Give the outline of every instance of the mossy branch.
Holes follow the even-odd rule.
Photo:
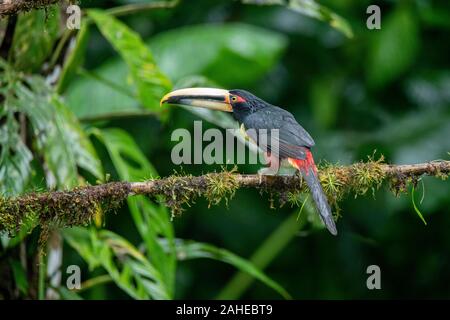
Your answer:
[[[63,2],[63,0],[0,0],[0,17],[12,15],[22,12],[27,12],[32,10],[43,9],[52,5]],[[173,0],[166,2],[166,1],[146,3],[134,3],[126,5],[120,6],[107,10],[108,13],[115,16],[118,16],[141,12],[148,10],[159,9],[172,8],[176,6],[179,2],[179,0]]]
[[[62,1],[60,0],[1,0],[0,7],[0,17],[5,16],[16,14],[20,12],[25,12],[36,9],[41,9],[57,3]]]
[[[0,197],[0,229],[13,234],[29,221],[38,221],[44,231],[51,227],[64,227],[88,224],[99,210],[115,210],[128,196],[139,195],[146,195],[164,202],[171,210],[173,215],[181,214],[184,206],[201,196],[205,197],[210,205],[218,205],[223,198],[227,202],[239,188],[255,188],[268,193],[272,200],[274,195],[278,197],[280,205],[287,203],[296,204],[300,193],[306,191],[300,176],[262,176],[251,174],[239,174],[234,170],[207,174],[202,176],[180,175],[140,182],[114,182],[91,186],[78,187],[72,190],[31,193],[16,197]],[[319,171],[321,182],[332,204],[335,208],[344,195],[352,193],[356,196],[365,194],[370,190],[375,191],[386,181],[395,193],[405,192],[408,183],[415,184],[422,175],[434,176],[445,180],[450,173],[450,161],[437,161],[408,165],[385,165],[382,158],[376,161],[371,159],[367,162],[359,162],[348,166],[326,165],[321,167]]]

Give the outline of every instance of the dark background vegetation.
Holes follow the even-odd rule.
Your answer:
[[[316,161],[347,164],[361,160],[374,153],[376,158],[383,154],[389,163],[406,164],[448,158],[450,149],[450,44],[448,40],[450,25],[450,8],[439,1],[320,1],[347,20],[353,29],[354,37],[349,38],[322,21],[310,18],[282,7],[245,5],[238,1],[182,1],[173,9],[146,11],[120,17],[131,29],[138,32],[152,51],[157,65],[178,87],[207,83],[222,87],[245,89],[274,104],[288,109],[316,140],[314,151]],[[395,197],[388,186],[355,198],[351,195],[341,202],[338,222],[339,236],[334,238],[316,223],[308,221],[298,231],[280,232],[270,240],[264,255],[270,256],[265,273],[288,291],[294,299],[423,298],[449,298],[450,240],[449,182],[425,177],[416,189],[415,200],[428,224],[424,225],[414,211],[410,193]],[[93,78],[92,74],[99,75],[121,87],[129,85],[126,65],[93,24],[84,58],[84,71],[72,78],[60,94],[86,130],[97,128],[121,128],[129,134],[162,177],[181,169],[172,164],[170,133],[177,128],[193,129],[193,122],[198,116],[180,108],[173,108],[166,120],[161,121],[153,115],[145,114],[139,102]],[[286,219],[300,210],[296,207],[270,208],[269,196],[253,190],[239,190],[226,208],[224,203],[209,208],[207,202],[200,199],[173,221],[176,237],[210,243],[248,259]],[[216,298],[237,272],[234,267],[212,260],[200,259],[177,263],[175,298]],[[103,228],[116,232],[139,248],[142,241],[125,205],[114,215],[107,215]],[[280,298],[279,294],[256,280],[248,289],[241,293],[232,285],[225,297],[252,299]],[[112,282],[96,286],[79,294],[86,299],[130,298]],[[74,249],[64,244],[64,265],[79,264],[83,266],[83,280],[106,273],[100,267],[90,270]],[[111,180],[122,179],[102,142],[92,135],[92,140],[105,172],[111,174]],[[377,3],[382,9],[382,30],[366,29],[366,7]],[[381,290],[368,290],[366,268],[373,263],[381,268]],[[82,8],[111,8],[136,1],[92,1],[82,1]],[[184,172],[198,174],[220,170],[220,166],[184,165]],[[256,173],[256,166],[239,166],[239,172]]]

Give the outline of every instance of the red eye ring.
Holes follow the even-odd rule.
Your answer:
[[[239,103],[246,102],[246,100],[239,96],[231,96],[231,101],[234,103]]]

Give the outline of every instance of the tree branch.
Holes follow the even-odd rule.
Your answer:
[[[412,178],[417,178],[423,175],[434,176],[447,175],[450,171],[450,161],[434,161],[432,162],[408,165],[391,165],[383,164],[379,166],[386,178],[391,177],[402,176]],[[294,190],[301,182],[300,176],[261,176],[253,174],[234,174],[238,187],[261,188],[270,189],[278,187],[282,184]],[[141,182],[136,182],[130,183],[130,191],[134,194],[161,194],[168,183],[168,177],[163,179]],[[208,175],[187,177],[187,181],[190,186],[202,189],[208,176],[215,176],[220,177],[223,173],[213,173]],[[344,176],[340,178],[348,179],[355,175],[355,165],[349,166],[332,167],[335,172]],[[358,163],[358,165],[367,165],[371,163]],[[322,173],[319,173],[322,181],[324,177]]]
[[[222,199],[231,199],[238,188],[255,188],[268,193],[272,196],[277,195],[281,206],[287,202],[295,203],[297,195],[306,190],[300,176],[262,176],[251,174],[238,174],[234,170],[207,174],[202,176],[176,175],[164,178],[140,182],[113,182],[92,186],[79,187],[68,191],[55,191],[25,194],[21,196],[8,198],[0,198],[0,229],[13,233],[28,221],[38,219],[41,226],[64,226],[84,225],[90,222],[101,206],[105,210],[115,210],[127,197],[135,195],[145,195],[160,199],[172,210],[172,214],[177,215],[183,211],[183,206],[199,196],[205,197],[209,203],[215,205],[220,203]],[[376,161],[360,162],[347,166],[325,165],[319,172],[320,180],[333,206],[347,193],[363,195],[368,191],[378,189],[383,182],[388,182],[391,188],[396,194],[406,191],[408,182],[415,184],[422,175],[433,176],[444,179],[450,174],[450,161],[437,161],[408,165],[389,165],[384,163],[382,158]]]
[[[5,16],[16,14],[20,12],[26,12],[35,9],[41,9],[49,6],[64,1],[62,0],[0,0],[0,17]],[[110,9],[106,11],[112,15],[119,16],[156,9],[172,8],[178,4],[180,0],[175,0],[168,2],[162,2],[142,3],[125,5]]]
[[[1,0],[0,7],[0,17],[10,15],[16,14],[20,12],[24,12],[29,11],[35,9],[41,9],[54,4],[62,1],[60,0]]]

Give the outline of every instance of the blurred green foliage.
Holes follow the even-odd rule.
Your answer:
[[[316,140],[315,158],[347,165],[379,150],[392,163],[413,163],[447,158],[450,147],[450,43],[441,39],[448,38],[450,15],[449,5],[432,1],[380,1],[382,30],[367,30],[366,25],[368,1],[315,2],[298,0],[284,1],[180,1],[171,9],[137,10],[115,17],[123,4],[144,5],[153,1],[116,0],[107,2],[94,0],[81,4],[86,11],[80,32],[72,32],[58,27],[61,16],[57,8],[20,15],[7,61],[0,64],[0,188],[3,194],[13,195],[46,188],[64,188],[111,179],[136,181],[172,174],[174,170],[195,174],[216,170],[214,166],[185,165],[181,170],[170,162],[171,131],[179,127],[190,129],[199,117],[223,128],[235,125],[228,115],[159,107],[159,97],[173,88],[201,85],[246,89],[271,102],[290,110]],[[406,194],[397,199],[384,187],[370,197],[344,199],[338,226],[341,234],[336,239],[324,232],[308,201],[297,219],[299,208],[271,208],[270,200],[253,190],[240,190],[230,204],[210,207],[202,200],[187,209],[183,216],[172,220],[165,205],[142,196],[130,198],[118,214],[105,216],[101,211],[94,226],[62,230],[64,241],[63,272],[68,265],[81,264],[84,290],[75,293],[62,286],[54,289],[66,299],[151,298],[278,298],[291,296],[295,298],[448,298],[449,238],[446,227],[450,224],[449,182],[424,177],[423,188],[416,187],[414,201]],[[33,283],[14,253],[22,242],[35,249],[37,229],[30,234],[34,220],[11,239],[2,233],[2,262],[8,265],[21,297],[26,297]],[[373,263],[381,267],[383,290],[371,291],[366,288],[366,268]],[[62,65],[57,84],[49,84],[54,64]],[[241,165],[239,172],[255,172],[258,167]],[[422,212],[427,223],[426,228],[413,212]],[[60,58],[57,48],[65,48],[65,54]],[[231,280],[237,269],[244,273]],[[73,35],[70,46],[62,45]]]
[[[13,46],[10,52],[10,58],[13,62],[16,68],[20,70],[31,71],[35,71],[39,70],[44,62],[52,51],[54,42],[58,36],[60,19],[60,11],[55,7],[51,7],[48,12],[40,11],[27,13],[19,16],[13,40]]]

